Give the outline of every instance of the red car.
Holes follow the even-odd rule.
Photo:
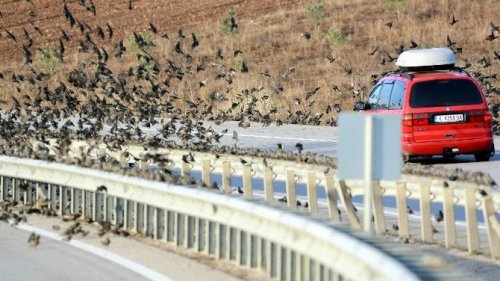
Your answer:
[[[491,123],[492,117],[484,94],[475,78],[466,72],[454,67],[455,57],[452,51],[447,48],[412,50],[403,52],[396,63],[401,69],[395,72],[389,73],[376,84],[370,94],[366,103],[360,102],[355,103],[355,110],[367,110],[374,113],[390,113],[402,115],[402,149],[405,160],[420,156],[429,157],[436,155],[442,155],[447,158],[451,158],[459,154],[474,154],[476,161],[488,161],[495,153]]]

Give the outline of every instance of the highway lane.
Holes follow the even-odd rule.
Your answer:
[[[148,280],[143,277],[123,267],[84,251],[78,250],[65,243],[63,243],[43,237],[40,238],[40,244],[36,247],[30,247],[27,241],[29,236],[29,232],[14,228],[5,223],[0,223],[0,280],[18,281],[25,280],[93,280]]]
[[[265,127],[262,124],[252,123],[250,128],[244,128],[238,127],[237,122],[226,122],[220,125],[216,125],[209,122],[205,124],[212,126],[216,131],[229,130],[221,140],[221,145],[236,145],[240,147],[249,147],[261,149],[277,149],[276,143],[283,143],[285,150],[294,150],[297,142],[302,143],[305,152],[310,151],[316,153],[333,156],[337,155],[336,154],[338,139],[337,127],[323,126],[289,125],[277,126],[273,125]],[[469,155],[458,155],[455,159],[447,160],[437,156],[429,160],[420,160],[416,162],[428,165],[443,166],[449,168],[461,168],[465,170],[486,172],[490,174],[498,185],[500,182],[500,136],[495,136],[496,155],[487,162],[476,162],[473,156]],[[232,139],[233,131],[237,131],[238,140]]]

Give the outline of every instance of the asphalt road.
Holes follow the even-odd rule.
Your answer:
[[[221,139],[221,145],[236,145],[242,147],[251,147],[261,149],[277,149],[277,143],[283,144],[285,150],[294,150],[297,142],[302,143],[304,150],[326,155],[335,156],[337,151],[338,137],[337,128],[328,126],[285,125],[279,127],[274,125],[265,127],[260,124],[252,123],[249,128],[244,128],[238,127],[237,122],[226,122],[220,125],[216,125],[212,123],[206,123],[219,132],[224,129],[228,129],[228,133]],[[500,136],[496,136],[494,140],[496,149],[496,155],[487,162],[475,162],[473,155],[460,155],[453,159],[449,160],[436,156],[429,160],[418,160],[417,162],[428,165],[444,166],[450,168],[461,168],[465,170],[488,172],[499,185],[500,183]],[[238,136],[237,140],[233,139],[233,131],[236,131]]]
[[[138,275],[131,271],[114,263],[98,257],[87,252],[76,249],[70,245],[43,237],[40,238],[40,244],[35,247],[31,247],[27,242],[29,236],[29,232],[14,228],[5,223],[0,223],[0,280],[18,281],[31,280],[45,280],[49,281],[56,280],[111,280],[146,280],[142,276]]]

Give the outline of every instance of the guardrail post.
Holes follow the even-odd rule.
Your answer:
[[[81,218],[85,218],[86,217],[87,207],[87,201],[88,201],[86,197],[86,192],[85,190],[81,190],[81,196],[82,200],[81,201],[82,207],[82,211]],[[50,195],[50,192],[49,193]]]
[[[355,213],[354,207],[351,199],[348,193],[347,187],[344,180],[340,180],[339,182],[338,180],[339,187],[337,190],[340,196],[341,201],[345,208],[346,213],[349,220],[351,224],[351,227],[356,230],[360,230],[361,229],[361,225],[359,219]]]
[[[71,187],[70,190],[70,210],[71,214],[75,214],[76,212],[76,200],[75,196],[76,196],[75,192],[75,188]]]
[[[159,219],[158,208],[154,207],[153,212],[153,239],[157,240],[159,235],[158,236],[159,230]]]
[[[278,255],[277,261],[277,265],[276,265],[278,273],[278,280],[285,280],[286,276],[286,253],[284,253],[284,250],[282,246],[278,245],[277,246],[277,257]]]
[[[5,201],[5,197],[4,197],[6,193],[5,189],[4,188],[4,176],[0,176],[0,201]]]
[[[206,160],[202,160],[202,182],[208,187],[212,186],[211,185],[211,165],[210,160],[204,159]]]
[[[288,207],[295,209],[297,208],[296,196],[295,179],[295,171],[293,170],[287,170],[286,175],[286,183],[287,203]]]
[[[312,214],[317,214],[318,209],[317,204],[316,180],[316,172],[312,171],[310,171],[309,173],[308,171],[307,182],[307,195],[309,203],[309,212]]]
[[[252,182],[252,169],[250,165],[243,165],[243,184],[244,196],[248,198],[252,198],[253,197]]]
[[[225,244],[226,242],[225,233],[223,227],[224,227],[222,224],[216,223],[216,227],[217,237],[218,237],[216,241],[217,245],[215,250],[216,250],[215,254],[216,258],[221,259],[224,257]]]
[[[149,237],[151,234],[151,221],[152,217],[150,213],[151,208],[149,205],[145,204],[143,204],[143,225],[142,223],[144,237]]]
[[[65,187],[61,186],[59,186],[59,215],[61,216],[64,214],[67,201],[67,191]],[[29,186],[28,189],[31,189],[31,186]]]
[[[377,181],[373,183],[372,197],[373,203],[373,214],[375,222],[375,230],[377,234],[381,234],[385,233],[386,227],[385,229],[385,224],[383,208],[380,182],[378,181]]]
[[[467,229],[467,237],[468,253],[476,253],[479,249],[479,240],[477,222],[477,218],[476,195],[476,188],[472,186],[467,186],[464,188],[465,196],[465,210]]]
[[[231,183],[231,162],[229,161],[223,161],[222,166],[223,171],[222,172],[222,181],[223,189],[225,193],[230,193],[232,192]]]
[[[138,233],[139,227],[139,213],[138,209],[139,205],[137,202],[138,201],[133,201],[133,216],[134,220],[133,227],[133,231],[136,233]]]
[[[430,187],[430,184],[426,183],[420,185],[420,192],[421,190],[420,198],[420,205],[421,227],[421,238],[423,242],[432,242],[432,237],[433,233],[432,229],[431,212]]]
[[[27,188],[26,194],[24,200],[25,198],[25,203],[23,204],[31,206],[33,205],[33,199],[32,195],[33,186],[32,181],[28,181],[27,184],[28,187]]]
[[[259,238],[252,234],[248,234],[250,235],[249,243],[250,245],[249,256],[249,267],[254,268],[258,267],[259,261],[259,260],[258,256],[261,254],[259,250],[260,243]]]
[[[406,182],[397,182],[396,187],[396,198],[398,218],[399,237],[405,238],[409,238],[409,233],[408,214],[406,196]]]
[[[491,195],[487,195],[482,197],[482,206],[484,218],[486,226],[486,230],[488,238],[489,245],[491,257],[495,259],[500,257],[500,237],[495,231],[494,227],[495,223],[497,223],[495,215],[495,211]]]
[[[20,180],[18,179],[12,179],[12,187],[13,193],[12,191],[13,196],[12,197],[14,202],[18,202],[20,197],[20,195],[19,197],[20,191],[19,184],[18,184]]]
[[[273,181],[273,172],[271,168],[269,167],[264,167],[263,172],[263,180],[265,197],[265,201],[267,202],[271,202],[274,200]]]
[[[335,185],[335,181],[333,173],[330,172],[325,174],[325,190],[327,202],[329,217],[336,221],[340,221],[341,217],[338,210],[339,210],[337,202],[336,190]]]
[[[101,211],[100,206],[97,205],[101,205],[100,204],[97,192],[91,192],[92,200],[92,204],[93,208],[92,213],[92,220],[94,221],[98,221]]]
[[[444,211],[443,209],[444,221],[445,243],[446,248],[456,247],[456,236],[455,215],[454,210],[453,193],[453,189],[449,187],[448,183],[444,181],[443,186],[443,203]]]

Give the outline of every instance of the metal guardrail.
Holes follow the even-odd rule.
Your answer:
[[[375,229],[377,233],[386,233],[386,225],[382,197],[393,197],[396,203],[398,235],[403,238],[411,238],[407,201],[413,199],[419,202],[420,209],[419,238],[423,243],[442,243],[448,248],[458,247],[455,213],[455,207],[460,206],[465,209],[466,246],[469,253],[479,253],[488,254],[494,258],[500,258],[500,227],[497,217],[500,212],[500,191],[492,186],[462,181],[453,181],[422,176],[403,175],[399,182],[380,182],[374,192],[374,212]],[[351,197],[364,194],[363,184],[359,181],[343,181],[336,178],[334,169],[330,166],[241,155],[231,155],[169,149],[146,150],[140,145],[123,146],[123,151],[115,152],[108,150],[103,146],[94,149],[94,155],[105,154],[119,160],[124,164],[139,159],[143,168],[153,163],[145,155],[164,154],[171,160],[169,168],[178,168],[187,176],[191,171],[199,171],[205,186],[213,185],[212,175],[217,174],[222,176],[222,190],[227,193],[232,192],[231,177],[236,176],[242,177],[244,196],[248,198],[254,197],[252,179],[259,179],[263,181],[264,197],[267,202],[275,201],[275,193],[273,189],[273,182],[282,181],[286,183],[287,206],[296,209],[296,185],[306,184],[309,211],[314,214],[318,212],[317,186],[324,186],[327,204],[328,216],[335,221],[340,221],[337,199],[344,206],[347,218],[354,229],[361,229],[360,224]],[[442,204],[444,235],[440,241],[434,237],[433,220],[431,209],[431,203]],[[480,239],[479,230],[483,226],[478,223],[478,212],[483,214],[487,239]],[[80,146],[89,146],[84,142],[73,142],[73,150],[78,151]],[[485,250],[479,246],[483,243],[489,245]]]
[[[413,250],[399,250],[406,255],[400,260],[380,250],[384,243],[373,241],[365,242],[349,231],[333,227],[331,223],[318,221],[286,208],[274,207],[249,199],[240,198],[198,188],[188,188],[118,175],[100,171],[42,161],[0,156],[0,200],[20,202],[31,206],[47,192],[48,207],[60,214],[79,214],[92,220],[108,222],[117,227],[139,233],[157,240],[183,247],[217,258],[230,260],[241,266],[266,272],[267,276],[281,280],[441,280],[447,278],[457,280],[457,275],[447,270],[428,271],[420,265],[422,256]],[[385,248],[395,247],[392,243]]]

